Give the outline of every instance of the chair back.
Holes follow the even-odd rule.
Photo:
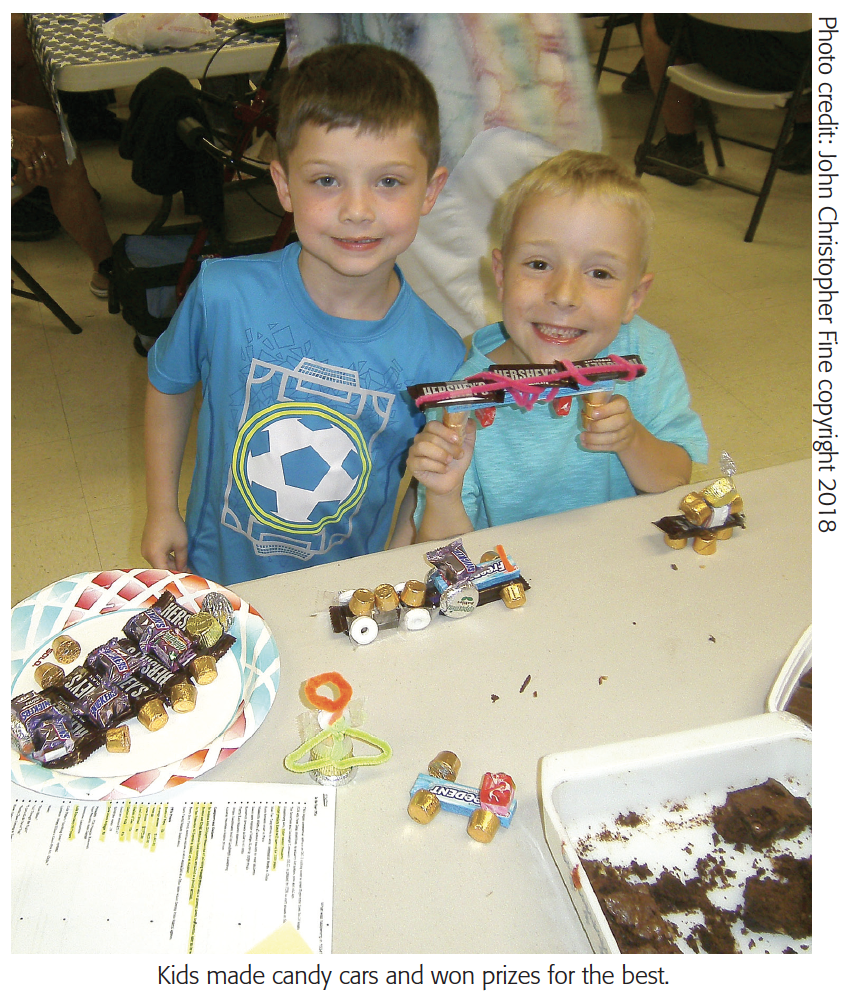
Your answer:
[[[746,30],[778,32],[793,32],[797,33],[811,30],[812,24],[812,15],[808,13],[770,13],[766,14],[750,13],[741,14],[731,13],[690,13],[689,16],[701,21],[720,26]]]

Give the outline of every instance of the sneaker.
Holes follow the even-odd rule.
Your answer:
[[[684,168],[695,171],[702,175],[709,176],[704,155],[704,142],[698,142],[695,147],[680,151],[673,150],[669,144],[668,137],[665,137],[647,150],[647,155],[667,162],[657,163],[643,162],[641,171],[651,175],[663,177],[673,183],[683,186],[692,186],[699,181],[700,177],[685,172]],[[638,167],[643,147],[640,145],[635,154],[635,161]]]
[[[795,132],[782,151],[778,164],[778,169],[801,175],[810,174],[812,170],[812,136],[809,129],[802,132]]]
[[[109,279],[95,270],[91,278],[89,287],[92,294],[99,298],[104,299],[108,297],[109,293]]]
[[[622,92],[629,94],[644,93],[651,91],[650,82],[646,67],[644,56],[642,56],[632,71],[624,79],[621,86]]]

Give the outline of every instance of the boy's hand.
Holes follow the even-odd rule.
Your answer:
[[[181,572],[185,571],[187,567],[188,536],[185,523],[178,513],[169,514],[149,512],[144,528],[141,547],[141,553],[153,568]]]
[[[676,444],[658,439],[636,419],[625,396],[615,395],[605,402],[586,400],[583,418],[584,430],[580,436],[581,445],[591,452],[611,452],[616,453],[635,490],[644,493],[662,492],[689,483],[692,470],[691,458],[684,448]]]
[[[461,434],[458,427],[449,427],[439,421],[429,421],[415,438],[409,451],[407,466],[413,476],[421,482],[427,491],[438,496],[444,496],[455,492],[460,494],[463,480],[472,458],[476,432],[475,420],[469,418]]]
[[[636,437],[638,425],[626,398],[615,394],[606,402],[589,403],[584,409],[583,419],[584,429],[580,438],[583,447],[590,451],[619,453],[629,448]]]

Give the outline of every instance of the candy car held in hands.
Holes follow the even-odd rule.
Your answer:
[[[484,554],[479,563],[472,562],[460,538],[425,554],[432,567],[423,582],[412,580],[400,585],[381,584],[373,590],[363,589],[340,592],[337,603],[328,609],[334,633],[345,633],[357,644],[364,645],[373,641],[381,629],[402,628],[409,631],[421,630],[431,624],[433,616],[439,613],[452,618],[464,617],[480,605],[502,599],[509,609],[524,605],[529,585],[502,546]]]

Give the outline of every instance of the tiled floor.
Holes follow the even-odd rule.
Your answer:
[[[42,306],[14,297],[11,307],[11,603],[67,575],[88,570],[140,565],[139,540],[144,520],[143,407],[146,379],[145,362],[133,351],[131,329],[88,291],[89,267],[71,240],[64,234],[43,243],[13,243],[14,254],[84,328],[74,337]],[[754,199],[736,191],[707,183],[684,189],[652,176],[644,178],[659,218],[651,267],[657,277],[641,314],[672,333],[710,439],[711,465],[694,469],[695,481],[715,475],[720,451],[729,451],[742,471],[805,458],[809,454],[810,328],[810,178],[779,173],[754,243],[742,242]],[[130,181],[130,163],[120,159],[113,144],[99,141],[82,146],[92,183],[103,194],[103,210],[111,235],[143,232],[159,202]],[[650,96],[624,96],[620,77],[605,72],[599,89],[601,111],[607,126],[606,150],[630,164],[650,113]],[[776,115],[719,109],[724,128],[743,127],[767,138],[781,125]],[[766,154],[731,146],[727,173],[754,182],[765,171]],[[629,29],[623,29],[609,56],[608,64],[630,70],[639,56]],[[234,219],[263,219],[243,194],[235,194],[229,204]],[[185,463],[187,490],[192,456]]]

